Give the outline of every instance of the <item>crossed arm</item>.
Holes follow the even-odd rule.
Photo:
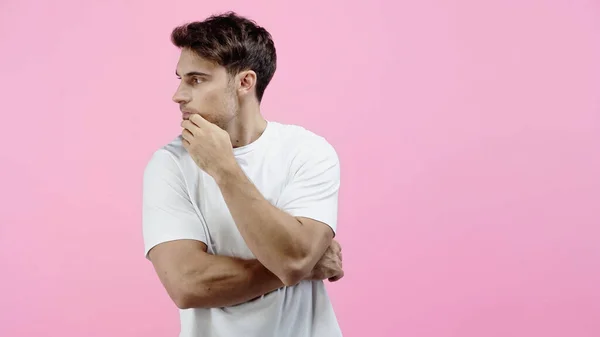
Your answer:
[[[258,260],[247,260],[231,257],[214,255],[206,253],[207,246],[200,241],[192,240],[177,240],[160,244],[150,250],[149,256],[161,282],[174,303],[181,309],[226,307],[240,304],[261,296],[284,286],[280,279],[263,266]]]
[[[237,226],[246,243],[257,259],[251,260],[208,254],[206,245],[199,240],[189,239],[168,240],[155,246],[148,252],[148,256],[169,295],[179,308],[225,307],[243,303],[282,287],[296,284],[306,278],[332,242],[334,234],[331,226],[314,219],[324,212],[314,212],[306,211],[310,197],[303,198],[295,192],[290,193],[296,195],[285,205],[289,212],[277,208],[268,202],[237,166],[225,171],[221,175],[215,178]],[[333,194],[319,199],[323,207],[334,207],[337,212],[337,182],[335,178],[338,174],[336,163],[326,167],[333,177],[332,186],[326,186]],[[322,177],[324,172],[311,170],[298,178],[297,184],[310,184],[316,173]],[[310,215],[316,215],[311,218],[293,215],[303,213]],[[170,181],[168,186],[178,186]],[[327,203],[326,199],[335,201]],[[149,188],[148,193],[154,192]]]

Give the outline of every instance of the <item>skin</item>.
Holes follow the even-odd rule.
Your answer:
[[[194,52],[183,48],[177,66],[176,75],[182,80],[173,97],[173,101],[179,105],[183,120],[188,120],[190,116],[186,112],[199,115],[209,122],[214,124],[229,134],[231,143],[234,148],[246,145],[258,139],[266,127],[267,123],[260,113],[260,107],[255,95],[256,73],[250,70],[241,72],[231,78],[224,67],[197,56]]]
[[[221,66],[203,59],[190,50],[182,49],[176,72],[181,81],[173,97],[174,102],[178,104],[182,113],[182,134],[184,146],[199,167],[214,178],[220,189],[242,236],[257,259],[248,260],[208,254],[206,244],[191,240],[177,240],[157,245],[148,254],[162,283],[173,300],[180,308],[219,307],[234,305],[248,301],[282,287],[294,285],[303,280],[324,280],[337,281],[343,277],[341,247],[333,238],[333,232],[328,225],[306,218],[295,218],[271,205],[248,179],[234,159],[232,148],[246,145],[258,139],[266,127],[267,121],[261,116],[259,104],[255,94],[256,74],[251,70],[243,71],[232,76]]]

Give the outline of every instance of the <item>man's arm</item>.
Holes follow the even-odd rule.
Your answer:
[[[207,254],[205,227],[202,218],[198,217],[191,202],[180,166],[169,152],[161,150],[155,153],[147,166],[144,174],[143,195],[143,233],[146,256],[152,263],[161,282],[177,306],[181,308],[214,307],[230,306],[246,302],[284,286],[283,281],[257,260],[245,260],[229,257]],[[339,248],[329,249],[317,265],[316,271],[307,276],[308,280],[338,279],[343,276]],[[291,199],[283,194],[282,199]],[[293,205],[299,205],[295,199]]]
[[[216,180],[240,233],[249,248],[259,261],[287,285],[295,284],[310,272],[331,243],[336,228],[339,179],[339,161],[334,149],[325,139],[318,137],[300,140],[302,144],[294,156],[290,171],[293,175],[290,183],[286,185],[277,205],[280,209],[270,204],[245,175],[235,159],[229,134],[218,126],[207,121],[198,114],[193,114],[189,119],[182,122],[183,145],[197,165]]]
[[[281,210],[266,200],[237,164],[215,174],[215,178],[220,188],[225,201],[246,244],[259,261],[287,285],[293,285],[305,278],[322,256],[331,243],[334,236],[333,226],[335,226],[339,183],[339,163],[333,148],[328,147],[307,156],[290,185],[286,204]],[[320,219],[324,219],[330,223],[321,222]]]
[[[267,269],[257,260],[246,260],[230,257],[213,255],[206,253],[206,245],[202,242],[191,240],[178,240],[159,244],[150,250],[149,256],[161,282],[169,295],[178,307],[182,309],[193,308],[208,308],[232,306],[243,303],[268,293],[284,286],[280,279]]]
[[[242,303],[283,286],[282,282],[256,260],[244,260],[207,254],[205,227],[202,219],[195,212],[186,187],[182,171],[172,154],[164,150],[159,150],[152,157],[145,170],[143,182],[143,233],[146,256],[152,263],[161,281],[172,299],[180,308],[197,307],[218,307]]]

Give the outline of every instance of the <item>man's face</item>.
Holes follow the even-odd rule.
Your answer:
[[[183,49],[177,65],[176,74],[182,80],[173,97],[173,101],[179,104],[183,119],[188,119],[190,114],[199,114],[205,119],[225,129],[229,122],[237,115],[239,108],[235,86],[227,73],[225,68],[201,58],[191,50]]]

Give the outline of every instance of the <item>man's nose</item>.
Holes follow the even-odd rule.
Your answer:
[[[173,101],[178,104],[184,104],[189,102],[189,96],[181,86],[179,86],[172,98]]]

